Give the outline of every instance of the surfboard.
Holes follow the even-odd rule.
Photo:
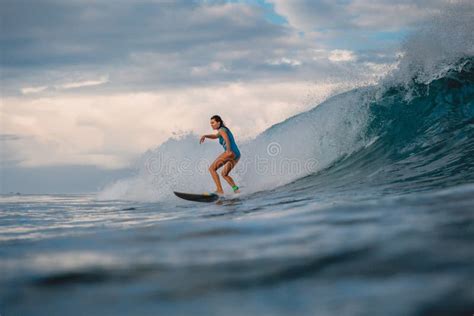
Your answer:
[[[213,202],[218,200],[219,199],[219,195],[212,193],[206,193],[198,194],[179,192],[173,191],[176,196],[183,199],[191,201],[200,202]]]

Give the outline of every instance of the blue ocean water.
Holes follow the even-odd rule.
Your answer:
[[[401,315],[473,315],[474,309],[474,58],[470,54],[444,55],[427,63],[413,59],[408,50],[396,73],[374,86],[359,88],[333,97],[313,109],[274,126],[242,146],[242,168],[235,171],[245,193],[210,204],[192,203],[174,198],[171,189],[205,190],[209,180],[207,173],[189,175],[192,169],[168,170],[166,162],[184,161],[182,151],[192,152],[197,140],[193,135],[171,140],[145,155],[137,177],[115,183],[95,195],[5,195],[0,198],[0,312],[4,315]],[[215,152],[199,151],[193,153],[212,156]],[[193,184],[183,181],[192,178]]]

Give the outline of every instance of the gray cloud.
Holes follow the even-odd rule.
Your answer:
[[[341,1],[321,0],[316,1],[310,0],[289,1],[283,0],[268,0],[273,3],[277,12],[287,18],[290,24],[299,29],[307,31],[324,29],[325,30],[334,30],[391,31],[396,31],[403,28],[417,24],[437,13],[441,12],[447,5],[453,2],[449,0],[354,0]]]
[[[270,24],[263,19],[259,13],[243,5],[204,6],[187,1],[165,2],[142,1],[134,2],[103,2],[76,1],[68,2],[49,0],[32,1],[16,0],[2,2],[1,18],[2,22],[1,44],[3,55],[3,66],[9,68],[42,68],[60,65],[83,64],[87,65],[107,63],[130,62],[129,57],[133,54],[146,52],[168,54],[185,53],[196,48],[205,47],[210,44],[217,46],[227,43],[251,42],[285,35],[284,29]]]
[[[23,141],[23,137],[19,135],[3,133],[4,134],[0,134],[0,168],[8,166],[12,166],[17,165],[23,161],[21,155],[14,148],[17,143]]]
[[[272,1],[277,12],[288,19],[289,24],[275,24],[267,21],[263,7],[246,3],[167,1],[144,0],[131,2],[122,0],[113,2],[81,0],[64,1],[54,0],[3,0],[1,18],[0,47],[2,51],[2,85],[4,94],[34,98],[38,95],[55,95],[59,93],[102,94],[130,91],[156,91],[162,89],[196,86],[205,86],[243,81],[328,80],[346,80],[349,72],[353,81],[361,80],[370,72],[365,63],[393,63],[402,36],[400,32],[441,10],[446,4],[446,0],[424,1],[389,0],[315,1]],[[314,51],[325,50],[327,55],[334,49],[352,50],[358,57],[346,63],[336,64],[327,58],[319,58]]]
[[[16,135],[12,134],[0,134],[0,142],[9,141],[21,140],[21,136]]]
[[[2,81],[6,94],[18,94],[23,90],[34,96],[35,92],[46,94],[57,91],[67,83],[78,87],[73,90],[79,93],[110,93],[116,91],[156,90],[162,88],[185,86],[199,86],[244,80],[284,80],[293,78],[315,80],[329,76],[337,76],[344,69],[328,64],[326,60],[314,60],[311,49],[331,48],[332,35],[329,39],[322,36],[313,39],[303,38],[292,26],[273,24],[267,21],[261,8],[256,5],[181,1],[116,1],[112,2],[43,0],[37,1],[7,0],[2,3],[0,44],[3,54],[2,67],[4,77]],[[311,8],[330,16],[320,23],[331,26],[330,21],[339,21],[338,8],[325,1],[314,3]],[[105,77],[109,78],[105,84],[92,86],[82,86],[73,82],[96,82]],[[287,59],[298,61],[293,65],[268,61]]]

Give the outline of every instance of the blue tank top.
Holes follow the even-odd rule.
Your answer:
[[[235,159],[238,159],[240,156],[240,152],[235,141],[232,133],[228,128],[224,126],[225,127],[221,127],[221,129],[224,129],[227,133],[230,143],[230,150],[236,155]],[[227,147],[225,141],[223,137],[219,135],[219,143],[223,146],[224,150],[227,150]]]

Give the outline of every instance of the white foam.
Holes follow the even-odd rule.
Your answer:
[[[447,4],[445,9],[436,16],[431,21],[426,21],[407,37],[403,44],[401,58],[397,68],[389,75],[384,80],[385,84],[390,86],[400,84],[409,87],[414,82],[427,84],[434,80],[443,77],[447,72],[455,67],[463,67],[457,63],[461,59],[467,57],[474,56],[474,2],[470,1],[458,1],[454,3]]]

